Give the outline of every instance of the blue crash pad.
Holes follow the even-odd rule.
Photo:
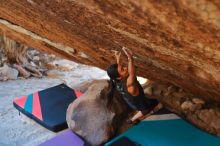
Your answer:
[[[147,121],[143,121],[129,129],[111,141],[105,144],[105,146],[123,146],[125,142],[123,141],[125,141],[130,144],[128,145],[135,146],[220,146],[220,138],[217,137],[209,134],[193,126],[185,121],[181,119],[177,119],[173,120],[163,120]],[[133,144],[130,143],[132,142]]]

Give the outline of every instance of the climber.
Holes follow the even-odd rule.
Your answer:
[[[145,96],[144,91],[142,87],[138,81],[135,73],[135,69],[133,59],[133,55],[132,51],[127,48],[123,47],[122,49],[126,55],[128,59],[128,67],[125,67],[122,65],[120,55],[121,57],[121,52],[117,51],[115,51],[115,55],[117,63],[118,64],[113,64],[107,69],[107,73],[110,78],[110,88],[108,94],[108,98],[113,98],[115,88],[121,94],[123,98],[130,108],[131,108],[138,111],[137,112],[132,118],[127,120],[126,122],[130,124],[135,124],[139,122],[142,117],[149,113],[158,105],[158,101],[155,99],[150,99]]]

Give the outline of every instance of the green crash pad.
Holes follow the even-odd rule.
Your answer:
[[[124,141],[129,141],[129,143],[133,142],[133,145],[142,146],[220,146],[220,138],[217,137],[209,134],[193,126],[185,121],[181,119],[175,119],[173,120],[163,120],[147,121],[143,121],[129,129],[125,132],[120,135],[104,145],[107,146],[123,146],[126,142]]]

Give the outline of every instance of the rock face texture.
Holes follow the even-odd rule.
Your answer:
[[[116,93],[113,99],[109,101],[106,95],[108,90],[108,81],[104,80],[94,81],[88,85],[87,83],[88,90],[84,91],[85,93],[72,103],[69,106],[67,110],[67,122],[69,127],[75,132],[81,136],[91,145],[98,146],[102,144],[108,140],[127,127],[129,126],[124,123],[128,117],[128,116],[131,111],[120,96]],[[80,89],[85,89],[85,86]]]
[[[103,1],[99,0],[84,0],[80,1],[72,0],[21,0],[17,1],[13,0],[2,0],[0,3],[0,31],[9,37],[29,46],[43,50],[81,63],[99,67],[105,69],[115,59],[111,50],[121,50],[122,45],[129,48],[134,51],[137,70],[137,74],[150,79],[157,80],[174,84],[197,96],[206,100],[212,100],[220,102],[220,0],[199,0],[201,1],[193,0],[126,0],[107,0]]]

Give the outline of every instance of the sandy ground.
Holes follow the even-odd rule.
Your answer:
[[[57,85],[61,83],[65,83],[71,87],[75,86],[80,83],[91,80],[96,79],[102,79],[107,78],[106,72],[97,68],[78,64],[65,60],[60,60],[58,63],[65,65],[67,67],[71,68],[71,71],[65,72],[60,71],[60,77],[56,78],[50,78],[46,77],[41,79],[33,78],[25,80],[12,80],[4,82],[0,82],[0,146],[33,146],[38,145],[43,142],[50,138],[55,136],[57,133],[52,132],[46,129],[24,115],[18,112],[13,106],[13,100],[17,98],[34,92],[35,91],[41,90]]]

